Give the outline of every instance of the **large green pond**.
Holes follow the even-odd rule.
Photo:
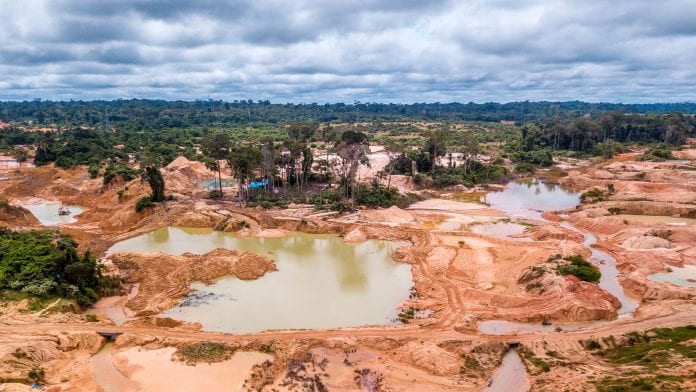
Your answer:
[[[247,333],[270,329],[325,328],[390,324],[397,316],[398,308],[408,297],[412,283],[410,266],[395,262],[391,256],[394,249],[405,244],[383,241],[368,241],[358,244],[347,244],[338,236],[294,233],[282,238],[241,238],[231,233],[216,232],[211,230],[169,227],[123,241],[113,246],[108,253],[124,251],[161,252],[176,255],[186,252],[201,254],[217,248],[228,248],[248,251],[264,255],[276,261],[279,270],[252,281],[244,281],[234,278],[223,278],[213,285],[193,284],[194,292],[176,307],[161,314],[175,319],[201,323],[205,330]]]

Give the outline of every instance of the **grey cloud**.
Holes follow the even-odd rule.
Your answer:
[[[614,1],[468,0],[293,1],[133,0],[0,0],[0,11],[8,21],[0,27],[0,99],[29,99],[33,98],[76,99],[134,97],[182,99],[211,98],[230,99],[247,98],[302,102],[372,100],[389,102],[438,101],[483,101],[581,99],[596,101],[673,101],[694,100],[696,51],[696,9],[691,0],[635,1],[618,3]]]

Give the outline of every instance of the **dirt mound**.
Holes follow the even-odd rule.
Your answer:
[[[23,207],[7,204],[3,206],[4,202],[0,200],[0,211],[0,227],[36,227],[40,226],[40,222],[38,220],[30,211]]]
[[[654,236],[648,235],[637,235],[628,238],[621,243],[621,246],[626,249],[637,250],[643,250],[661,248],[671,248],[672,246],[671,242],[666,239]]]
[[[527,230],[530,237],[536,241],[561,240],[568,240],[576,242],[582,242],[584,238],[582,234],[576,232],[559,226],[549,225],[543,225],[539,226],[534,226]]]
[[[415,222],[415,217],[410,212],[403,210],[395,206],[386,209],[370,210],[361,212],[362,220],[378,223],[395,225],[411,223]]]
[[[247,280],[255,279],[270,271],[277,270],[275,262],[262,256],[256,254],[220,248],[202,255],[197,255],[186,253],[180,256],[174,256],[161,253],[121,253],[113,256],[113,261],[127,280],[140,284],[138,294],[127,302],[126,306],[136,312],[138,316],[152,315],[172,307],[183,297],[191,291],[190,284],[195,281],[211,284],[218,278],[224,276],[233,276]]]

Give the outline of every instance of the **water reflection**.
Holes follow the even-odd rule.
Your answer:
[[[108,252],[129,251],[165,252],[172,254],[181,254],[185,252],[204,253],[219,247],[238,249],[265,255],[276,261],[279,271],[270,273],[255,281],[244,281],[233,278],[224,278],[212,285],[195,284],[191,285],[205,301],[192,301],[164,312],[165,316],[182,320],[202,323],[205,330],[213,330],[243,333],[271,329],[296,328],[326,328],[375,324],[387,324],[396,318],[398,306],[408,297],[411,283],[410,266],[395,262],[391,257],[393,250],[402,244],[384,241],[368,241],[358,244],[348,244],[334,235],[315,235],[296,233],[280,238],[240,238],[231,233],[216,232],[209,229],[186,229],[169,227],[115,244]]]
[[[492,207],[507,213],[513,216],[518,216],[533,219],[541,219],[541,212],[561,210],[574,207],[579,204],[581,194],[565,189],[561,185],[545,183],[536,179],[523,179],[509,183],[502,191],[489,193],[484,197],[486,202]]]

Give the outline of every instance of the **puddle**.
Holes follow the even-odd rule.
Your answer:
[[[613,215],[614,217],[626,220],[630,222],[634,222],[650,224],[665,224],[673,226],[691,226],[696,223],[696,219],[681,218],[666,216],[640,215],[634,215],[621,214],[617,215]]]
[[[615,258],[609,254],[593,246],[597,241],[597,237],[591,233],[577,229],[567,222],[560,222],[561,226],[584,235],[584,239],[583,244],[591,250],[591,257],[594,262],[593,264],[598,267],[601,273],[601,277],[598,286],[616,297],[621,302],[621,308],[617,311],[618,315],[628,315],[633,313],[638,307],[638,301],[626,295],[618,280],[618,271]]]
[[[211,363],[199,363],[194,366],[190,366],[182,362],[172,360],[172,355],[176,352],[176,348],[172,347],[151,350],[147,350],[140,347],[132,347],[118,352],[115,357],[118,364],[140,388],[139,390],[151,392],[179,391],[196,392],[227,391],[239,391],[244,390],[244,381],[251,375],[253,366],[274,358],[270,355],[256,352],[237,351],[230,359],[221,362]]]
[[[213,190],[218,189],[218,182],[217,178],[212,180],[208,180],[202,181],[199,184],[199,188],[209,190]],[[222,179],[222,188],[235,186],[237,184],[236,180],[232,179]]]
[[[181,320],[201,323],[204,330],[243,333],[249,333],[269,329],[327,328],[391,324],[397,317],[397,308],[408,298],[412,284],[410,266],[395,262],[391,257],[392,251],[403,244],[384,241],[368,241],[358,244],[348,244],[337,236],[294,233],[282,238],[240,238],[231,233],[218,232],[207,229],[187,229],[169,227],[124,241],[113,246],[108,253],[122,251],[163,252],[176,255],[188,252],[201,254],[217,248],[229,248],[254,252],[276,260],[278,270],[253,281],[244,281],[234,278],[224,278],[209,286],[199,283],[191,285],[196,292],[176,307],[164,312],[163,316]]]
[[[23,207],[31,211],[34,216],[39,220],[42,225],[47,226],[53,226],[67,224],[76,222],[75,216],[80,214],[85,210],[79,206],[69,205],[65,205],[69,210],[69,215],[59,215],[59,211],[61,204],[56,202],[42,202],[40,203],[32,203],[22,204]]]
[[[687,287],[696,287],[696,265],[686,265],[683,267],[668,267],[673,271],[664,273],[657,273],[649,276],[649,279],[656,282],[662,282],[671,283],[678,286]]]
[[[545,183],[536,179],[528,179],[524,180],[517,180],[508,184],[503,191],[491,192],[484,196],[484,201],[492,207],[512,215],[532,219],[541,219],[541,213],[545,211],[554,211],[572,208],[578,205],[580,201],[580,193],[571,191],[564,188],[559,185]]]
[[[525,237],[515,238],[510,237],[523,234],[528,227],[517,223],[506,222],[502,222],[498,223],[487,223],[470,225],[469,230],[474,233],[512,240],[519,241],[524,241],[528,242],[533,239]]]
[[[116,369],[112,360],[112,352],[113,342],[107,342],[98,353],[93,356],[90,360],[90,367],[97,383],[106,392],[120,392],[141,390],[139,384],[129,379]]]
[[[510,349],[504,356],[500,367],[495,373],[487,386],[481,391],[494,392],[525,392],[530,390],[531,386],[528,378],[526,369],[522,360],[516,350]]]
[[[479,323],[478,328],[479,332],[489,335],[515,335],[520,334],[541,332],[570,331],[575,331],[597,325],[602,322],[574,323],[570,324],[544,325],[540,323],[530,323],[514,322],[503,320],[487,320]]]

